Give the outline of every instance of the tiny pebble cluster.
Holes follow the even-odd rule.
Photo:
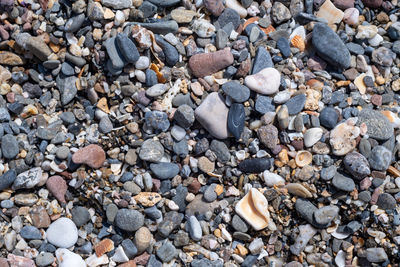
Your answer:
[[[400,0],[0,0],[0,267],[137,267],[236,267],[312,267],[399,266],[400,256],[400,42]]]

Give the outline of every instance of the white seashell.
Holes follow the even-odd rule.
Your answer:
[[[105,254],[98,258],[96,254],[93,254],[85,260],[86,263],[88,267],[94,267],[106,264],[110,263],[109,262],[108,256]],[[69,266],[73,266],[75,265],[71,265]]]
[[[256,230],[261,230],[265,228],[269,225],[270,219],[270,215],[268,209],[268,202],[264,195],[256,189],[252,188],[237,204],[235,208],[236,213],[244,219]]]

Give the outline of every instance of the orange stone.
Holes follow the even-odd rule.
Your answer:
[[[94,246],[95,254],[96,252],[97,257],[100,257],[106,253],[112,251],[114,248],[114,242],[110,239],[106,238],[108,239],[104,239],[98,243]]]

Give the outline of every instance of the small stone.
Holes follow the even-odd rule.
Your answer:
[[[147,139],[149,140],[144,141],[140,149],[139,154],[140,159],[147,161],[154,162],[159,162],[163,156],[164,154],[164,149],[160,142],[151,139]]]
[[[231,105],[231,106],[228,113],[228,121],[227,125],[229,132],[237,139],[235,140],[239,140],[243,131],[245,123],[245,110],[243,105],[241,104],[235,103]]]
[[[156,251],[157,256],[165,263],[167,263],[171,261],[173,259],[178,256],[178,253],[176,249],[171,242],[167,241]]]
[[[284,37],[282,37],[278,39],[276,43],[277,49],[279,49],[284,59],[290,57],[291,53],[290,46],[288,39]]]
[[[312,42],[318,53],[322,58],[328,62],[333,65],[341,68],[346,69],[350,66],[350,54],[348,50],[342,41],[339,37],[328,25],[321,23],[317,23],[314,27],[313,31],[313,35]]]
[[[383,0],[363,0],[361,1],[365,4],[364,5],[370,8],[375,8],[373,9],[379,8],[382,4]]]
[[[103,0],[101,1],[104,6],[110,7],[114,9],[123,9],[130,8],[132,5],[132,0]]]
[[[221,15],[225,7],[224,8],[224,4],[222,0],[204,0],[204,5],[207,10],[213,15],[217,17]]]
[[[136,231],[135,236],[135,244],[138,252],[140,253],[145,250],[149,247],[153,237],[151,233],[148,228],[144,227],[142,227]]]
[[[159,162],[161,163],[154,163],[150,164],[150,168],[155,175],[161,180],[169,179],[175,177],[179,172],[179,168],[177,164],[164,162]]]
[[[116,40],[118,47],[122,54],[125,59],[126,62],[130,63],[134,63],[138,60],[140,55],[134,43],[129,39],[127,35],[121,33],[117,35]]]
[[[20,232],[21,237],[27,240],[40,239],[42,238],[42,236],[40,232],[36,227],[27,225],[22,228]]]
[[[344,12],[337,8],[336,8],[334,4],[329,0],[326,0],[315,14],[318,18],[322,18],[328,21],[328,25],[333,25],[341,22],[344,16]]]
[[[59,248],[61,249],[57,249],[55,253],[59,267],[68,267],[72,266],[81,267],[85,267],[87,266],[85,262],[82,258],[82,257],[77,254],[74,253],[65,248]]]
[[[387,210],[392,210],[396,208],[397,204],[396,199],[391,195],[387,193],[383,193],[379,195],[376,205],[377,204],[380,209]]]
[[[209,94],[205,100],[196,108],[195,113],[196,118],[205,129],[207,129],[210,134],[219,139],[226,139],[228,136],[227,122],[229,109],[226,106],[223,99],[217,92],[214,92]]]
[[[211,161],[206,157],[203,156],[198,159],[198,165],[199,169],[205,173],[213,172],[215,168],[215,163]]]
[[[364,109],[359,113],[358,118],[357,125],[362,125],[360,124],[365,123],[367,127],[367,134],[372,138],[379,140],[386,140],[390,138],[393,134],[393,128],[390,122],[383,114],[378,111],[373,110],[369,109]]]
[[[88,210],[86,207],[78,206],[76,207],[74,207],[71,211],[73,223],[74,222],[78,228],[86,224],[90,219],[90,215]]]
[[[333,219],[337,216],[339,212],[339,208],[337,206],[329,205],[330,206],[325,206],[315,211],[313,215],[315,220],[318,224],[325,225],[329,225]]]
[[[250,96],[250,92],[249,88],[235,81],[230,81],[226,83],[224,83],[221,87],[225,94],[229,96],[236,102],[241,103],[247,101]]]
[[[5,51],[0,51],[0,64],[5,65],[16,66],[25,64],[23,58],[18,55],[11,52]]]
[[[270,95],[276,93],[279,89],[281,76],[280,74],[276,69],[272,68],[266,68],[253,75],[250,75],[245,78],[245,82],[246,86],[250,88],[252,90],[258,93],[266,95]]]
[[[318,231],[309,224],[305,224],[307,225],[300,225],[299,228],[299,234],[296,239],[294,244],[290,246],[290,251],[295,255],[300,255],[300,253],[304,250],[308,243],[311,239],[317,232]]]
[[[258,95],[256,99],[256,102],[255,107],[256,111],[262,114],[265,114],[269,112],[274,112],[275,110],[275,105],[271,102],[273,102],[273,99],[271,97],[260,95]]]
[[[298,183],[290,183],[285,186],[289,193],[294,195],[297,196],[304,198],[311,198],[312,196],[311,192],[308,190],[302,185]]]
[[[29,189],[35,187],[36,185],[40,183],[42,176],[42,170],[40,167],[36,167],[21,173],[17,176],[13,184],[12,189],[15,190],[25,188],[25,189]]]
[[[338,124],[330,133],[330,144],[334,155],[342,156],[354,150],[357,144],[356,139],[360,134],[360,128],[354,125],[354,121],[350,118],[346,122]]]
[[[40,253],[39,253],[35,260],[36,265],[40,267],[42,267],[50,265],[54,262],[55,259],[52,253],[46,252],[42,252]]]
[[[273,6],[272,7],[272,18],[276,24],[280,24],[290,19],[291,18],[291,14],[289,10],[285,5],[280,2],[274,2]]]
[[[201,226],[199,222],[195,216],[190,216],[188,220],[188,227],[190,235],[193,240],[198,241],[201,239],[202,235],[202,230]]]
[[[97,257],[101,257],[102,256],[106,253],[111,251],[114,250],[114,242],[110,239],[107,238],[102,240],[99,243],[95,244],[94,249]]]
[[[185,105],[180,105],[177,109],[174,114],[174,119],[178,124],[179,125],[184,128],[187,129],[191,127],[195,120],[195,117],[193,109],[188,105],[184,104]]]
[[[115,219],[116,225],[121,229],[128,232],[133,232],[137,230],[144,225],[144,217],[142,213],[136,210],[126,209],[119,209],[117,213]]]
[[[32,53],[33,54],[42,61],[46,61],[50,55],[51,54],[51,50],[50,49],[44,41],[44,39],[40,36],[36,37],[33,37],[29,38],[26,44],[26,46]]]
[[[304,135],[304,145],[307,147],[311,147],[318,142],[321,138],[323,134],[323,130],[320,128],[311,128],[307,130]]]
[[[189,66],[193,74],[197,77],[202,77],[213,74],[218,71],[227,67],[233,63],[234,59],[230,49],[225,49],[216,52],[208,53],[197,54],[192,56],[189,60]]]
[[[248,231],[248,228],[246,224],[239,216],[235,214],[232,219],[232,221],[231,223],[233,228],[237,231],[245,233]]]
[[[371,173],[367,159],[361,154],[357,152],[353,152],[346,155],[343,161],[346,169],[348,171],[355,177],[359,180],[360,180],[367,176]]]
[[[262,46],[259,46],[256,51],[256,54],[253,63],[252,71],[251,74],[255,74],[266,68],[273,68],[274,65],[271,57],[269,52]]]
[[[168,115],[164,112],[156,110],[152,111],[149,111],[145,113],[145,122],[147,127],[152,130],[156,132],[164,132],[168,130],[170,126],[170,123],[168,119]]]
[[[46,186],[49,191],[58,201],[62,203],[66,203],[65,197],[65,193],[66,193],[68,187],[64,179],[60,176],[56,175],[57,176],[51,176],[46,182]]]
[[[98,145],[91,144],[83,148],[81,148],[76,152],[74,153],[72,157],[72,161],[77,164],[85,164],[92,168],[96,169],[100,168],[103,164],[105,160],[105,153],[103,149]]]
[[[239,168],[242,172],[249,173],[258,173],[262,172],[271,167],[271,161],[265,158],[254,158],[252,159],[247,159],[239,163]]]
[[[337,123],[338,117],[339,117],[338,114],[335,109],[330,107],[325,107],[321,112],[319,118],[321,125],[327,128],[327,129],[331,129],[335,127]]]
[[[1,139],[1,148],[2,154],[5,158],[10,159],[14,159],[17,155],[19,152],[19,148],[18,143],[16,139],[13,135],[9,134],[5,134]]]
[[[354,190],[355,186],[355,184],[353,180],[339,173],[336,173],[332,180],[332,184],[338,189],[343,191],[350,192]]]
[[[196,12],[191,10],[179,9],[175,9],[170,12],[172,19],[173,19],[178,23],[190,23],[195,15],[196,15]]]
[[[77,242],[78,238],[78,231],[75,225],[72,220],[68,219],[69,218],[62,217],[51,223],[49,227],[46,232],[46,236],[49,243],[61,248],[68,248],[72,246]],[[60,238],[61,235],[64,238]]]
[[[267,170],[265,170],[262,175],[263,178],[265,183],[268,187],[273,187],[276,185],[284,185],[285,183],[285,179],[279,175],[271,172]]]
[[[366,253],[367,259],[369,262],[376,263],[384,262],[388,260],[388,257],[384,249],[379,247],[375,248],[368,248],[366,249]],[[378,0],[373,2],[383,2]],[[362,1],[365,2],[367,1]]]
[[[277,150],[277,146],[279,142],[278,135],[278,129],[274,126],[271,124],[261,127],[257,130],[257,134],[261,142],[262,143],[269,149],[274,152],[280,152],[278,151]]]
[[[385,147],[383,146],[375,146],[372,150],[369,159],[369,163],[372,169],[380,171],[385,171],[389,168],[390,164],[392,161],[392,152]]]
[[[14,182],[17,176],[16,171],[13,169],[11,169],[9,170],[1,176],[0,177],[0,191],[2,191],[5,189],[9,188]]]
[[[306,96],[303,94],[299,94],[289,99],[285,104],[286,105],[288,109],[289,115],[295,115],[299,113],[303,110],[306,100]]]

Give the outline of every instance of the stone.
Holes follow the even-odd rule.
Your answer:
[[[46,61],[50,55],[52,53],[50,49],[44,41],[44,39],[40,36],[36,37],[33,37],[29,38],[26,44],[27,49],[31,51],[32,53],[33,54],[42,61]]]
[[[170,179],[176,176],[179,172],[179,168],[177,164],[164,162],[159,162],[161,163],[154,163],[150,164],[150,168],[155,175],[161,180]]]
[[[131,63],[136,63],[140,56],[136,46],[131,39],[129,39],[127,35],[122,33],[119,33],[116,38],[116,40],[118,47],[122,54],[126,62]]]
[[[170,12],[172,19],[173,19],[178,23],[190,23],[195,15],[196,15],[196,12],[192,10],[179,9],[175,9]]]
[[[231,223],[233,228],[237,231],[245,233],[248,231],[248,228],[246,224],[239,216],[235,214],[232,219],[232,221]]]
[[[179,55],[178,51],[174,46],[170,44],[162,38],[160,36],[156,35],[156,41],[158,45],[162,48],[165,57],[165,61],[167,65],[172,67],[173,66],[179,61]],[[190,10],[185,10],[188,11]]]
[[[280,24],[290,19],[291,18],[291,14],[289,9],[283,4],[280,2],[274,2],[273,6],[272,7],[272,17],[273,21],[277,24]]]
[[[9,188],[14,182],[17,176],[16,172],[14,169],[10,169],[2,175],[0,177],[0,191],[2,191],[5,189]]]
[[[46,252],[42,252],[40,253],[39,253],[35,260],[36,265],[40,267],[42,267],[50,265],[54,262],[55,259],[52,253]]]
[[[383,67],[389,67],[393,64],[393,60],[396,58],[396,54],[391,50],[385,47],[379,47],[372,52],[372,62],[373,62]]]
[[[132,5],[132,0],[103,0],[101,1],[104,6],[110,7],[114,9],[123,9],[130,8]]]
[[[317,223],[323,225],[329,225],[336,216],[338,215],[339,211],[339,206],[329,205],[320,208],[313,213],[314,218]]]
[[[265,114],[269,112],[275,112],[275,105],[273,104],[273,100],[271,97],[260,95],[258,95],[256,99],[255,108],[256,111],[262,114]]]
[[[224,9],[225,9],[224,4],[222,0],[204,0],[204,5],[207,10],[210,11],[211,14],[217,17],[219,17],[222,13]]]
[[[229,110],[226,106],[223,99],[217,92],[213,92],[208,95],[206,99],[196,108],[195,113],[195,117],[200,123],[210,134],[216,138],[220,139],[224,139],[228,137],[228,130],[227,126],[228,114]]]
[[[90,220],[90,216],[89,212],[87,208],[82,206],[75,206],[71,211],[72,219],[76,226],[79,227],[80,227],[86,224]]]
[[[380,171],[385,171],[389,168],[390,164],[392,161],[392,152],[385,147],[378,145],[380,146],[375,146],[372,150],[369,159],[369,163],[372,169]]]
[[[235,81],[230,81],[228,82],[223,84],[221,87],[225,94],[231,97],[233,101],[240,103],[244,102],[248,100],[250,96],[250,92],[249,88]]]
[[[230,8],[234,10],[239,14],[240,18],[246,18],[248,13],[246,9],[237,1],[239,0],[227,0],[225,4],[227,8]]]
[[[320,128],[309,128],[304,134],[304,145],[307,147],[311,147],[318,142],[321,138],[323,134],[323,130]]]
[[[368,7],[371,8],[377,9],[378,8],[382,5],[383,0],[362,0],[363,4]]]
[[[201,226],[199,222],[195,216],[190,216],[188,220],[188,225],[189,233],[191,238],[196,241],[200,241],[202,236],[202,230]]]
[[[326,20],[330,26],[331,25],[337,24],[341,22],[344,16],[344,12],[337,8],[335,6],[330,0],[326,0],[316,13],[315,15],[319,18],[327,19]]]
[[[104,150],[98,145],[92,144],[82,148],[81,148],[76,152],[74,153],[72,157],[72,161],[77,164],[85,164],[92,168],[96,169],[100,168],[103,164],[105,160],[105,154]]]
[[[144,217],[142,213],[136,210],[128,209],[119,209],[117,213],[115,219],[116,226],[117,226],[122,230],[129,232],[133,232],[137,230],[144,225]]]
[[[353,180],[339,173],[336,173],[332,180],[332,184],[338,189],[346,192],[350,192],[354,190],[355,186],[355,184]]]
[[[282,37],[278,39],[276,43],[277,49],[279,49],[284,59],[290,57],[291,53],[289,40],[287,39],[288,38]]]
[[[46,180],[46,186],[50,193],[61,203],[66,203],[65,196],[66,190],[67,192],[68,187],[64,179],[60,176],[56,175],[57,176],[52,176]]]
[[[17,156],[19,152],[19,148],[18,143],[15,137],[14,136],[10,134],[5,134],[1,139],[1,151],[3,156],[7,159],[13,159]]]
[[[317,23],[313,29],[312,42],[319,55],[323,59],[329,63],[337,67],[341,68],[346,69],[350,67],[350,54],[347,48],[339,37],[328,25],[321,23]]]
[[[195,120],[195,115],[193,110],[189,105],[183,104],[185,105],[180,105],[176,110],[174,114],[174,119],[177,123],[179,125],[185,129],[189,129],[191,127]]]
[[[357,124],[359,126],[364,123],[366,124],[367,128],[367,133],[370,137],[381,141],[389,139],[393,134],[394,129],[389,120],[381,112],[370,109],[363,109],[359,114]]]
[[[357,144],[356,138],[360,135],[360,128],[355,125],[355,121],[351,118],[346,121],[346,122],[338,124],[330,133],[330,139],[329,141],[334,155],[341,156],[345,155],[350,152],[354,150]]]
[[[72,246],[77,242],[78,238],[78,231],[73,221],[65,217],[61,217],[52,223],[50,225],[46,232],[46,235],[48,242],[60,248],[68,248]],[[60,238],[61,235],[64,238]]]
[[[243,105],[238,103],[235,103],[231,105],[231,106],[228,113],[228,120],[227,125],[228,131],[237,139],[235,140],[239,140],[243,131],[245,123],[245,110]]]
[[[168,115],[164,112],[156,110],[152,111],[149,111],[145,113],[145,121],[146,125],[149,129],[158,133],[159,132],[164,132],[168,130],[170,126],[170,123],[168,119]]]
[[[235,212],[244,219],[257,231],[261,230],[267,227],[270,222],[270,215],[268,211],[268,202],[264,195],[254,188],[253,188],[235,205]]]
[[[263,179],[265,183],[268,187],[272,187],[280,185],[284,185],[285,183],[285,179],[279,175],[271,172],[267,170],[265,170],[262,175]]]
[[[147,139],[149,140],[144,141],[140,149],[139,154],[139,158],[146,161],[155,162],[159,162],[163,156],[164,154],[164,149],[160,142],[151,139]]]
[[[85,262],[82,258],[82,257],[77,254],[74,253],[65,248],[58,248],[55,253],[59,267],[68,267],[72,266],[81,267],[85,267],[87,266]]]
[[[308,243],[311,239],[317,232],[317,230],[309,224],[305,224],[307,225],[300,225],[299,228],[299,234],[296,239],[294,244],[290,246],[290,251],[295,255],[300,255],[300,253],[304,250]]]
[[[42,171],[41,167],[35,167],[19,174],[14,181],[12,188],[13,190],[22,189],[22,188],[26,189],[30,189],[34,187],[40,183],[42,178]]]
[[[81,27],[85,19],[85,14],[81,13],[83,14],[80,14],[70,18],[66,23],[65,26],[65,31],[71,33],[73,33],[79,30]]]
[[[214,25],[209,22],[208,20],[202,19],[197,19],[192,22],[192,29],[198,36],[202,38],[206,38],[211,37],[214,33],[216,29]],[[188,56],[195,54],[193,53],[189,53]]]
[[[78,90],[76,86],[77,77],[73,76],[67,77],[62,77],[60,74],[56,79],[56,84],[61,94],[61,104],[66,105],[72,101],[76,95]]]
[[[380,209],[387,210],[392,210],[396,208],[397,204],[396,199],[391,195],[387,193],[383,193],[379,195],[376,205],[377,204]]]
[[[109,59],[112,65],[113,69],[117,70],[121,70],[124,66],[125,64],[123,56],[121,51],[118,47],[117,39],[116,37],[112,37],[112,38],[107,39],[104,44],[105,47],[109,56]]]
[[[287,106],[289,115],[295,115],[299,113],[303,110],[306,100],[306,95],[304,94],[299,94],[289,99],[285,104]]]
[[[361,154],[357,152],[353,152],[346,155],[343,160],[344,165],[347,171],[351,173],[353,176],[359,180],[363,179],[371,173],[369,166],[368,160]]]
[[[204,53],[193,55],[189,60],[189,66],[193,74],[197,77],[203,77],[214,73],[227,67],[233,63],[234,59],[232,54],[229,48],[211,53]]]
[[[341,9],[344,10],[351,8],[354,8],[354,2],[356,1],[352,0],[334,0],[333,3],[336,7]]]
[[[211,161],[206,157],[203,156],[198,159],[198,168],[205,173],[213,172],[215,168],[215,163]]]
[[[327,129],[331,129],[335,127],[337,123],[339,117],[338,114],[334,108],[330,107],[325,107],[321,112],[319,118],[321,125],[327,128]]]
[[[289,193],[299,197],[306,198],[311,198],[312,196],[311,192],[302,185],[298,183],[290,183],[286,185],[285,186]]]
[[[278,129],[274,126],[271,124],[261,127],[257,130],[257,134],[262,144],[263,144],[269,149],[274,152],[277,151],[277,146],[279,142],[278,135]]]
[[[270,95],[276,93],[279,89],[281,77],[280,73],[274,68],[266,68],[253,75],[246,76],[245,81],[246,86],[252,90],[258,93],[266,95]]]
[[[184,217],[184,215],[175,211],[170,211],[166,213],[165,212],[163,221],[158,225],[158,232],[161,236],[165,237],[168,237],[172,231],[178,227],[182,221]],[[193,202],[194,201],[190,202],[193,203]],[[200,198],[203,196],[199,197]]]
[[[233,25],[233,29],[236,30],[240,23],[240,16],[237,11],[231,8],[225,8],[221,15],[219,16],[217,21],[220,27],[220,28],[224,28],[227,24],[232,23]]]
[[[149,247],[151,242],[153,238],[151,233],[148,228],[144,227],[142,227],[136,231],[134,241],[135,241],[135,245],[137,249],[138,252],[140,253],[145,250]]]
[[[274,63],[273,62],[269,52],[262,46],[259,46],[256,51],[256,55],[255,55],[253,63],[252,70],[251,74],[255,74],[266,68],[272,68],[274,67]]]
[[[384,262],[388,260],[388,257],[384,249],[380,247],[377,247],[373,248],[367,248],[365,253],[369,262],[376,263]],[[383,2],[378,0],[373,2]],[[362,1],[365,2],[367,1]]]
[[[157,256],[163,261],[161,262],[167,263],[178,256],[178,253],[176,249],[171,242],[167,241],[158,249],[156,251]]]
[[[240,162],[238,167],[242,172],[251,173],[258,173],[262,172],[271,167],[271,161],[265,158],[254,158],[250,159],[245,159],[244,161]]]
[[[14,66],[23,65],[24,63],[24,62],[23,58],[18,55],[8,51],[0,51],[0,64],[5,65]]]
[[[40,232],[36,227],[28,225],[27,225],[23,227],[20,232],[21,237],[25,239],[25,240],[42,239],[42,236]]]

